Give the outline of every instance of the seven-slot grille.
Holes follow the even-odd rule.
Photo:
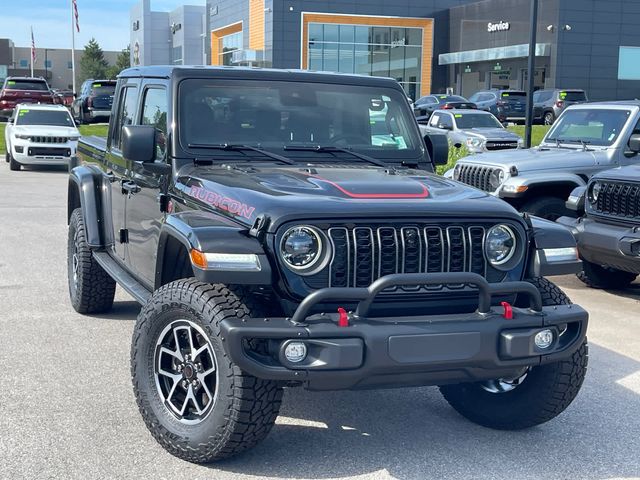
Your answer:
[[[31,136],[30,140],[35,143],[65,143],[69,140],[68,137],[64,137],[44,136]]]
[[[495,190],[490,183],[491,176],[495,169],[491,167],[487,167],[478,165],[467,165],[461,164],[458,176],[458,180],[473,187],[486,191],[491,191]]]
[[[333,257],[329,266],[328,287],[368,287],[376,278],[395,273],[466,272],[471,272],[486,276],[486,262],[483,251],[485,228],[481,226],[466,226],[452,225],[447,227],[433,226],[410,226],[400,227],[388,226],[366,227],[334,227],[329,229],[327,233],[333,248]]]
[[[595,212],[599,214],[630,218],[631,219],[640,218],[640,186],[636,184],[630,184],[619,182],[601,182],[601,188],[597,201],[593,207]]]
[[[486,141],[486,149],[490,151],[496,150],[513,149],[518,147],[518,141]]]

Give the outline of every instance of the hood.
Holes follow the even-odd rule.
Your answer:
[[[378,167],[319,167],[310,168],[274,166],[258,167],[254,166],[227,168],[216,166],[198,167],[189,165],[181,168],[176,182],[177,194],[186,200],[195,202],[202,208],[211,209],[251,227],[258,216],[265,215],[273,219],[272,229],[283,222],[294,219],[385,218],[447,217],[452,218],[520,218],[511,206],[480,191],[422,170],[399,169],[393,173]]]
[[[512,166],[516,167],[520,173],[541,170],[566,169],[568,164],[574,167],[584,166],[585,167],[594,165],[597,158],[607,156],[606,151],[600,150],[590,150],[586,151],[581,148],[576,149],[548,147],[540,148],[536,147],[529,149],[516,149],[490,152],[466,157],[460,160],[459,163],[498,167],[502,167],[507,170]]]
[[[30,135],[37,136],[80,136],[78,129],[74,127],[58,126],[51,126],[29,125],[21,126],[14,126],[12,130],[14,134]]]
[[[485,128],[479,128],[461,129],[460,133],[470,137],[475,137],[490,140],[507,140],[516,141],[520,140],[520,136],[514,133],[502,128],[496,127],[489,127]]]
[[[640,183],[640,165],[632,165],[628,166],[620,167],[610,169],[600,172],[592,177],[592,180],[613,180],[629,182]]]

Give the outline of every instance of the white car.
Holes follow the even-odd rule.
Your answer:
[[[80,134],[67,108],[61,105],[27,104],[17,104],[15,109],[5,128],[6,154],[6,160],[10,165],[10,170],[19,170],[23,164],[50,165],[66,165],[77,150],[77,144]]]

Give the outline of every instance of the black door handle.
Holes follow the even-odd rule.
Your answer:
[[[115,175],[112,171],[108,171],[110,172],[106,172],[105,175],[107,179],[110,183],[112,183],[116,180]]]
[[[135,182],[131,181],[127,181],[122,183],[122,193],[125,194],[133,194],[138,193],[141,189]]]

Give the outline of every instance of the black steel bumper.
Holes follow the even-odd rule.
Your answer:
[[[562,217],[556,221],[571,229],[576,240],[580,256],[589,262],[631,272],[640,274],[640,227],[615,225],[602,223],[588,217],[577,219],[566,217]]]
[[[227,352],[233,361],[245,371],[259,378],[302,383],[309,389],[326,390],[421,385],[435,385],[491,379],[509,375],[526,367],[554,361],[570,356],[583,343],[589,315],[580,307],[576,305],[542,307],[540,294],[532,284],[525,282],[490,284],[481,276],[470,273],[445,273],[441,274],[401,274],[382,277],[366,288],[326,288],[313,293],[302,302],[292,318],[255,318],[222,321],[220,325]],[[394,318],[367,318],[368,311],[376,294],[388,287],[402,285],[460,284],[460,282],[478,287],[479,307],[475,313],[403,317],[401,312]],[[325,301],[360,301],[357,310],[348,316],[348,326],[339,326],[339,312],[307,315],[313,306]],[[504,306],[491,306],[491,296],[511,293],[525,294],[530,300],[529,308],[512,308],[512,319],[507,318]],[[289,362],[283,352],[290,342],[304,342],[307,352],[306,358],[298,363]],[[553,342],[548,348],[539,349],[534,342],[535,334],[547,328],[553,333]],[[261,354],[255,350],[256,344],[262,344]]]

